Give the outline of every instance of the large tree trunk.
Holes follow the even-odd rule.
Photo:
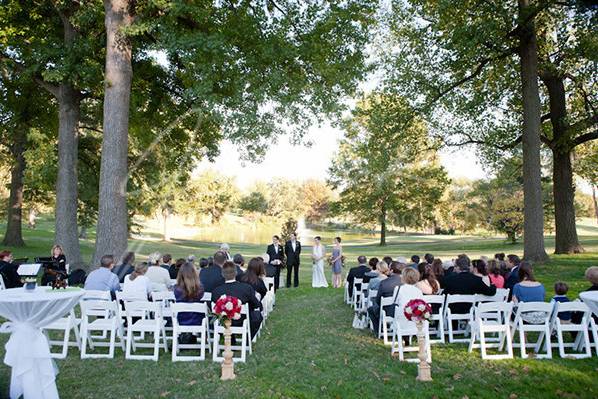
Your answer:
[[[380,228],[381,233],[380,240],[380,246],[385,246],[386,244],[386,207],[384,203],[382,206],[380,218],[380,222],[381,230]]]
[[[11,173],[10,191],[7,214],[7,223],[5,235],[3,241],[3,245],[17,247],[25,245],[22,235],[22,213],[23,201],[24,179],[24,172],[26,165],[24,154],[26,149],[27,137],[27,128],[14,130],[13,134],[14,140],[10,148],[12,157],[14,162]]]
[[[535,25],[532,18],[526,20],[531,11],[530,9],[529,0],[518,0],[519,6],[519,21],[524,24],[519,26],[520,43],[519,47],[520,65],[520,73],[522,85],[523,115],[522,144],[523,150],[524,222],[524,258],[533,261],[545,261],[548,257],[545,250],[543,233],[544,221],[542,198],[540,152],[541,143],[540,138],[541,113],[538,83],[538,64]]]
[[[133,2],[129,0],[104,0],[107,41],[106,48],[105,83],[102,154],[101,161],[99,195],[99,212],[95,253],[92,266],[98,266],[100,257],[110,253],[119,259],[127,249],[127,175],[128,131],[132,68],[131,62],[132,46],[122,29],[130,26],[133,20]]]
[[[71,270],[82,265],[78,234],[77,214],[78,206],[78,175],[77,171],[78,151],[78,126],[80,118],[80,94],[70,84],[64,83],[59,86],[58,98],[59,106],[58,160],[58,171],[56,185],[55,236],[55,242],[63,247],[67,261],[71,266]]]
[[[553,191],[555,211],[555,228],[556,232],[555,243],[555,254],[579,253],[583,251],[578,239],[576,228],[575,206],[574,202],[575,188],[573,178],[573,172],[571,160],[572,156],[572,145],[568,130],[565,89],[562,77],[558,76],[552,71],[548,71],[542,75],[542,79],[548,90],[550,107],[550,113],[553,135],[551,146],[553,157]]]

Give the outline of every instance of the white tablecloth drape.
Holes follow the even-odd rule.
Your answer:
[[[80,289],[59,290],[53,291],[45,287],[38,287],[30,293],[23,288],[17,288],[0,291],[0,316],[9,320],[8,327],[11,335],[5,347],[6,351],[4,363],[12,368],[10,391],[10,399],[16,399],[23,395],[25,399],[50,399],[59,398],[55,380],[58,370],[50,355],[49,345],[47,339],[41,330],[42,327],[68,314],[85,292]]]
[[[579,294],[579,295],[583,302],[586,303],[593,313],[598,317],[598,291],[586,291]]]

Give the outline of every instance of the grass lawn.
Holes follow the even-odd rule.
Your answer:
[[[560,359],[558,355],[552,360],[529,360],[482,361],[479,352],[468,355],[466,345],[436,345],[432,347],[433,360],[432,369],[434,381],[426,384],[414,381],[417,372],[415,364],[402,363],[390,357],[390,349],[366,332],[351,328],[352,310],[342,302],[342,290],[310,288],[311,268],[306,256],[301,267],[300,289],[280,289],[277,298],[277,305],[246,364],[236,364],[237,381],[222,383],[219,379],[219,365],[210,361],[187,363],[171,363],[169,354],[161,353],[159,362],[126,360],[119,349],[114,360],[89,359],[82,362],[76,349],[70,348],[68,359],[57,361],[60,371],[56,379],[62,398],[258,398],[273,397],[313,398],[317,397],[348,398],[393,397],[442,398],[598,398],[598,358],[579,360]],[[428,251],[445,258],[464,252],[475,255],[503,252],[521,253],[521,247],[504,245],[499,238],[412,236],[392,236],[388,247],[382,249],[365,239],[346,243],[344,249],[351,267],[357,254],[402,256]],[[548,297],[552,296],[552,286],[558,279],[570,283],[570,297],[574,297],[589,285],[582,278],[586,267],[598,264],[598,232],[583,228],[582,244],[593,252],[572,256],[552,256],[550,262],[536,267],[537,278],[546,285]],[[214,243],[179,240],[169,243],[135,240],[130,244],[143,255],[156,250],[182,257],[192,253],[205,257],[216,248]],[[38,230],[26,232],[27,248],[15,250],[16,255],[38,256],[47,253],[52,242],[51,224],[45,220]],[[6,365],[0,364],[0,398],[7,396],[10,370]],[[253,256],[264,251],[264,246],[231,244],[233,251]],[[83,242],[83,253],[90,256],[92,249],[91,242]],[[8,337],[2,334],[0,341],[2,348]],[[550,236],[546,245],[552,245]]]

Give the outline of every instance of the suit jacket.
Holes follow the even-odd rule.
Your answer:
[[[512,291],[513,287],[518,283],[519,283],[519,276],[518,269],[519,271],[519,266],[515,266],[509,274],[505,282],[504,288],[508,288]]]
[[[0,261],[0,273],[2,276],[6,288],[15,288],[20,287],[23,285],[21,281],[20,277],[17,271],[18,267],[17,265],[3,261]]]
[[[200,281],[205,293],[206,292],[211,292],[217,287],[224,284],[225,280],[222,276],[222,268],[215,264],[200,270]]]
[[[255,294],[256,292],[252,286],[246,283],[235,281],[233,282],[224,283],[213,289],[212,294],[212,302],[216,302],[220,296],[225,295],[236,297],[244,304],[249,304],[249,311],[261,310],[261,302],[257,298]]]
[[[482,278],[475,275],[469,272],[459,272],[461,273],[452,274],[445,277],[444,282],[445,285],[444,290],[444,294],[455,294],[466,295],[481,294],[491,296],[496,294],[496,287],[493,285],[488,286],[483,282]],[[452,311],[456,313],[467,313],[472,305],[468,304],[462,304],[459,303],[450,305]]]
[[[300,263],[301,243],[298,241],[295,242],[295,249],[293,252],[293,248],[292,243],[290,240],[286,242],[285,247],[285,252],[287,259],[287,265],[292,266],[301,264]]]
[[[364,278],[365,273],[366,273],[371,270],[368,266],[364,265],[360,265],[358,266],[350,269],[349,274],[348,272],[347,278],[349,294],[352,295],[353,285],[354,279],[357,278]]]
[[[401,275],[397,274],[392,274],[386,279],[381,281],[378,289],[378,293],[375,299],[374,298],[374,303],[378,306],[380,306],[382,296],[383,297],[390,297],[393,293],[395,287],[400,287],[402,283],[401,280]]]
[[[273,260],[279,260],[283,263],[285,258],[284,253],[284,249],[282,245],[278,245],[278,252],[275,251],[274,244],[269,244],[266,252],[269,256],[270,257],[269,264],[274,267],[280,267],[283,265],[272,265]]]

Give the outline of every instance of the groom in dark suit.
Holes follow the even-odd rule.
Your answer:
[[[301,249],[301,243],[297,239],[297,234],[292,232],[290,240],[286,242],[285,247],[285,252],[287,259],[286,263],[287,269],[287,275],[286,286],[288,289],[291,285],[291,276],[294,270],[294,277],[293,286],[298,288],[299,282],[298,274],[299,270]]]
[[[273,271],[273,275],[275,280],[275,290],[279,289],[280,272],[284,262],[284,250],[280,243],[279,235],[274,235],[272,239],[272,244],[269,245],[266,252],[269,256],[269,269]]]

